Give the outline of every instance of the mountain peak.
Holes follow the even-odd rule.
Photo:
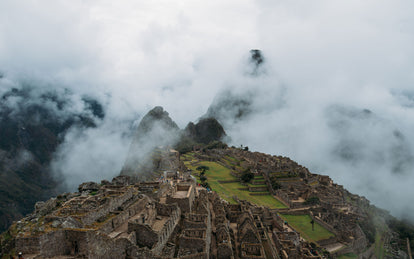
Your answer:
[[[137,133],[138,135],[142,135],[155,129],[153,128],[155,127],[160,127],[166,130],[177,130],[179,129],[177,125],[170,117],[168,112],[164,110],[162,106],[156,106],[145,115],[142,119],[137,129]]]

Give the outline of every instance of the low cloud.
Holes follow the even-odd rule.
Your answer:
[[[23,85],[28,82],[60,91],[67,89],[79,96],[92,96],[104,105],[106,117],[94,128],[83,130],[73,128],[68,132],[52,166],[70,187],[85,180],[97,180],[117,174],[124,161],[131,139],[132,123],[156,105],[162,105],[181,128],[205,114],[212,103],[217,103],[227,95],[247,102],[249,111],[243,118],[224,121],[226,131],[231,137],[234,145],[247,145],[254,150],[289,156],[317,173],[327,174],[353,192],[366,196],[376,204],[392,211],[394,215],[411,218],[414,213],[410,201],[414,179],[412,160],[414,145],[413,64],[414,18],[411,13],[414,3],[402,0],[392,1],[290,1],[245,1],[209,2],[187,1],[176,3],[169,1],[146,2],[126,1],[121,4],[110,1],[29,1],[0,1],[0,50],[1,94],[4,89]],[[253,73],[249,49],[263,50],[264,61],[260,69]],[[230,107],[224,107],[223,114],[230,118],[239,110],[226,113]],[[77,109],[81,101],[74,103],[73,109]]]

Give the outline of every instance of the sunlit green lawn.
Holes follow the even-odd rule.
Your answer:
[[[355,259],[359,257],[353,253],[348,253],[343,255],[342,255],[337,258],[339,259]]]
[[[329,238],[334,236],[334,234],[329,231],[316,222],[314,224],[314,231],[312,231],[312,224],[309,222],[313,221],[309,215],[289,215],[283,214],[282,217],[283,218],[294,228],[307,240],[315,242],[321,240]]]
[[[210,167],[205,173],[208,182],[213,191],[215,191],[224,199],[233,204],[237,203],[233,198],[234,195],[243,200],[247,200],[251,202],[260,206],[266,206],[270,208],[286,208],[286,206],[278,200],[271,195],[253,196],[248,194],[252,192],[239,190],[239,188],[247,188],[238,182],[232,183],[219,183],[219,181],[238,180],[237,178],[230,174],[230,169],[227,168],[215,162],[206,161],[202,161],[196,164],[197,165],[192,165],[188,162],[184,161],[185,165],[189,168],[193,170],[193,172],[197,172],[196,168],[202,165]]]

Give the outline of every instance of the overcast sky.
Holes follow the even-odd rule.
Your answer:
[[[0,85],[3,89],[29,82],[33,85],[54,88],[69,88],[75,93],[92,95],[105,104],[106,120],[96,129],[91,129],[81,134],[75,130],[68,135],[55,163],[74,186],[84,180],[99,180],[102,176],[108,178],[118,173],[125,158],[130,139],[125,138],[126,126],[120,122],[138,118],[155,105],[162,105],[181,128],[189,121],[195,121],[205,113],[217,94],[227,88],[241,96],[252,96],[254,113],[243,121],[225,126],[233,145],[247,145],[253,150],[288,156],[306,166],[316,173],[327,174],[353,192],[367,196],[370,200],[400,216],[414,215],[414,173],[412,159],[414,144],[414,31],[413,1],[358,0],[338,1],[334,0],[296,1],[171,1],[15,0],[1,0],[0,5],[0,71],[4,76]],[[265,58],[262,75],[254,78],[249,77],[249,49],[261,49]]]

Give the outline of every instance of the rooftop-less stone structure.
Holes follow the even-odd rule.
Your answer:
[[[289,206],[284,209],[272,209],[257,206],[246,201],[236,199],[238,204],[230,204],[222,199],[214,192],[208,191],[197,184],[194,177],[181,165],[174,164],[174,169],[178,168],[185,169],[178,171],[168,170],[152,181],[142,182],[133,177],[123,175],[115,178],[110,182],[105,180],[99,184],[91,182],[80,184],[78,193],[65,193],[47,201],[37,203],[34,212],[12,226],[9,230],[10,240],[2,243],[2,254],[6,256],[21,251],[25,258],[182,258],[190,259],[207,258],[233,258],[248,259],[271,258],[335,258],[342,254],[351,253],[360,254],[362,258],[372,258],[374,252],[370,247],[368,238],[357,222],[366,220],[369,203],[365,198],[350,194],[341,186],[334,184],[329,177],[313,174],[303,167],[287,158],[249,152],[238,149],[215,150],[199,151],[198,156],[219,162],[222,156],[229,155],[244,163],[257,175],[262,175],[260,184],[267,183],[268,191]],[[282,215],[308,215],[315,222],[333,233],[332,237],[314,242],[309,242],[292,226],[287,223]],[[394,258],[404,258],[405,254],[391,245],[387,249],[394,254]],[[280,188],[274,190],[272,182],[275,178],[280,184]],[[318,202],[313,204],[306,203],[312,197],[317,197]],[[395,236],[389,235],[390,245]],[[239,175],[236,169],[234,175]]]

